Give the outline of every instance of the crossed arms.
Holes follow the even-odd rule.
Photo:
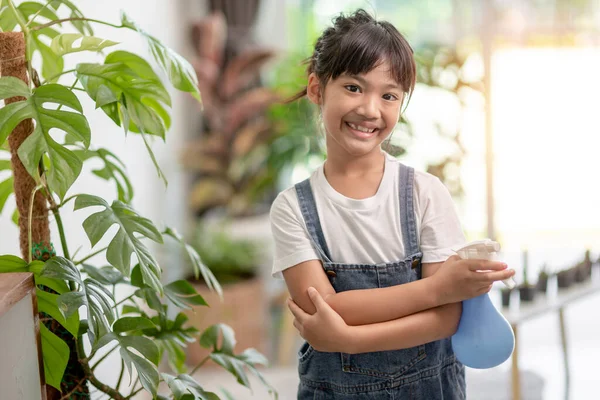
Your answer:
[[[463,260],[454,255],[444,262],[423,264],[422,279],[405,284],[384,288],[354,290],[336,293],[325,274],[320,261],[310,260],[287,269],[283,273],[291,298],[287,303],[295,317],[294,324],[302,336],[317,350],[351,353],[358,353],[408,348],[451,336],[456,331],[462,310],[461,301],[488,292],[494,281],[505,279],[515,274],[502,262],[479,260]]]

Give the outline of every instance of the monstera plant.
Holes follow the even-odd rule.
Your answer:
[[[171,98],[155,69],[161,70],[173,87],[200,101],[197,78],[193,68],[186,60],[142,29],[124,14],[117,24],[86,18],[70,0],[58,0],[41,2],[0,0],[0,101],[0,177],[0,213],[13,193],[16,207],[13,219],[19,227],[21,255],[0,255],[0,272],[32,272],[36,283],[45,380],[49,399],[72,399],[89,398],[90,385],[113,399],[128,399],[144,389],[157,399],[220,399],[218,394],[206,391],[191,375],[209,359],[231,372],[240,384],[249,386],[247,371],[254,373],[270,388],[256,368],[257,364],[266,364],[265,357],[252,348],[236,355],[234,331],[222,324],[207,327],[203,332],[186,326],[186,316],[177,309],[207,305],[203,298],[184,280],[163,284],[161,269],[147,242],[172,241],[186,251],[197,277],[201,275],[210,288],[220,293],[220,285],[195,252],[173,228],[160,228],[132,208],[134,192],[122,161],[109,150],[93,145],[94,126],[90,126],[78,96],[88,97],[126,134],[130,132],[141,136],[161,178],[165,179],[152,152],[150,136],[164,139],[169,129]],[[147,40],[154,63],[127,51],[109,51],[115,42],[94,36],[93,24],[103,24],[119,29],[136,31]],[[86,179],[82,166],[91,159],[104,166],[92,171],[96,176],[114,184],[116,188],[114,199],[106,199],[92,193],[71,194],[70,190],[77,179]],[[70,209],[85,216],[82,227],[92,246],[90,254],[77,258],[70,251],[68,237],[81,232],[66,232],[61,218]],[[109,385],[97,378],[96,369],[115,349],[121,354],[120,372],[117,384]],[[212,351],[189,375],[186,371],[184,347],[200,345]],[[82,51],[97,53],[98,62],[81,63],[65,71],[65,58]],[[50,236],[50,211],[60,238],[60,255],[53,247]],[[159,373],[158,366],[164,357],[175,374]],[[116,299],[115,286],[122,286],[131,295]],[[158,393],[159,382],[165,382],[171,392],[167,395]],[[89,260],[103,254],[108,263],[96,265]],[[61,33],[64,24],[71,24],[78,33]],[[31,62],[35,53],[40,55],[41,68]],[[127,374],[131,378],[128,387],[122,388]],[[108,241],[108,247],[98,246],[101,240]]]

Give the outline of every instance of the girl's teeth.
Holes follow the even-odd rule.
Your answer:
[[[348,123],[351,128],[357,130],[362,131],[360,132],[370,133],[374,132],[375,129],[368,129],[364,127],[360,126],[350,123]]]

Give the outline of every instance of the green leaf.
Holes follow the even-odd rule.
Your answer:
[[[28,272],[27,262],[19,257],[12,255],[2,255],[0,258],[0,273],[15,272]]]
[[[61,5],[65,5],[71,12],[70,14],[70,18],[83,18],[85,17],[78,7],[73,4],[70,0],[51,0],[50,7],[57,11]],[[94,35],[93,29],[88,21],[71,21],[71,23],[80,33],[92,36]]]
[[[108,40],[91,36],[86,36],[82,34],[68,33],[57,35],[52,41],[50,47],[55,54],[59,56],[62,56],[66,54],[84,51],[100,51],[107,47],[116,45],[119,43]],[[78,46],[74,46],[76,42]]]
[[[15,77],[8,76],[0,78],[0,98],[3,99],[19,96],[28,98],[27,97],[31,96],[31,92],[28,86],[22,80]]]
[[[68,345],[61,339],[48,330],[44,324],[40,324],[40,329],[44,370],[46,383],[52,386],[60,391],[60,385],[66,368],[70,353]]]
[[[13,192],[14,191],[13,186],[14,182],[13,177],[9,177],[9,178],[1,182],[0,183],[0,214],[1,214],[8,198]]]
[[[157,389],[159,381],[159,375],[158,370],[155,365],[154,365],[147,360],[139,356],[134,353],[121,348],[120,354],[128,368],[131,377],[131,363],[135,366],[140,382],[144,388],[154,396],[157,396]]]
[[[79,287],[79,291],[72,291],[61,294],[57,299],[58,308],[67,318],[74,313],[82,306],[87,307],[88,312],[89,326],[88,335],[92,344],[96,343],[97,339],[103,336],[110,330],[110,326],[114,321],[114,312],[113,308],[114,302],[111,293],[98,282],[90,278],[82,280],[79,271],[70,260],[62,257],[53,257],[46,262],[41,276],[44,277],[76,282]]]
[[[200,339],[200,345],[205,348],[209,348],[212,347],[214,352],[221,352],[226,354],[233,355],[233,351],[236,343],[235,334],[232,328],[224,324],[215,324],[205,330]],[[220,348],[218,345],[219,337],[222,336],[222,342]]]
[[[201,295],[197,293],[197,292],[190,283],[184,280],[179,280],[169,284],[164,287],[164,291],[167,298],[177,307],[183,309],[188,309],[192,306],[206,306],[208,305]]]
[[[212,352],[209,357],[216,363],[220,365],[236,377],[238,382],[246,387],[250,388],[249,381],[245,369],[247,369],[257,376],[273,395],[277,398],[277,393],[265,380],[258,370],[255,369],[256,364],[266,365],[267,361],[264,356],[254,349],[248,349],[241,354],[235,355],[233,352],[236,342],[234,332],[230,327],[224,324],[216,324],[206,329],[200,338],[200,345],[205,348],[212,348]],[[219,340],[221,344],[219,347]]]
[[[200,102],[201,100],[200,93],[198,87],[198,80],[194,69],[189,62],[155,38],[144,31],[123,12],[121,20],[122,25],[138,32],[147,39],[151,52],[155,59],[167,74],[172,85],[177,89],[189,93]]]
[[[67,281],[72,281],[81,285],[83,284],[79,271],[72,261],[63,257],[55,256],[46,261],[42,275],[44,277],[66,280]]]
[[[48,84],[37,88],[26,100],[13,103],[0,109],[0,144],[4,141],[10,132],[23,120],[31,118],[36,121],[33,133],[26,139],[18,150],[18,154],[26,169],[32,177],[37,177],[39,161],[46,152],[49,156],[51,165],[47,174],[50,186],[62,199],[81,171],[82,163],[73,152],[55,142],[49,134],[50,129],[58,129],[73,135],[78,138],[88,147],[90,143],[90,129],[86,118],[81,114],[82,108],[78,99],[70,90],[61,85],[55,84]],[[67,111],[44,108],[45,103],[59,104],[77,110],[78,113]],[[4,90],[1,94],[8,95],[9,90]],[[0,78],[1,82],[8,78]]]
[[[59,295],[36,289],[38,309],[39,312],[43,312],[49,315],[57,321],[75,337],[77,337],[79,328],[79,313],[73,313],[67,320],[57,306],[57,299]]]
[[[40,38],[44,33],[45,30],[37,33],[31,33],[28,37],[27,45],[28,47],[28,56],[30,60],[36,50],[40,53],[42,60],[41,74],[43,78],[48,80],[62,73],[64,69],[64,62],[63,57],[54,53],[50,47],[43,42]]]
[[[17,7],[24,17],[25,20],[29,21],[31,16],[32,16],[39,12],[38,15],[43,17],[51,21],[60,19],[55,12],[41,4],[36,2],[23,2]]]
[[[159,136],[164,139],[168,121],[165,121],[162,117],[164,109],[156,109],[156,104],[162,103],[170,105],[170,96],[157,77],[146,78],[146,71],[144,67],[141,72],[122,62],[108,64],[103,65],[82,63],[77,65],[77,75],[83,87],[91,98],[95,101],[97,107],[104,107],[118,101],[119,105],[125,109],[129,118],[138,132],[144,132]],[[120,125],[129,128],[130,126],[119,122],[118,116],[107,114]],[[147,104],[146,99],[154,101]],[[108,59],[115,59],[109,54]],[[140,63],[133,66],[139,68]]]
[[[14,211],[11,219],[14,224],[18,226],[19,224],[19,214],[18,209],[15,209]]]
[[[152,321],[146,318],[142,317],[122,317],[114,323],[113,328],[114,333],[123,333],[133,331],[140,331],[144,329],[154,328],[156,327]]]
[[[93,206],[100,206],[105,209],[92,214],[82,223],[93,248],[105,234],[109,228],[116,224],[119,228],[108,247],[106,255],[108,262],[123,273],[128,278],[130,274],[130,265],[132,252],[136,255],[144,282],[159,293],[163,290],[160,280],[161,272],[158,263],[143,243],[134,235],[137,233],[158,243],[162,243],[162,236],[149,219],[141,217],[129,206],[119,201],[114,201],[111,206],[102,198],[89,195],[79,195],[75,202],[74,211]]]
[[[119,343],[121,357],[125,362],[131,377],[132,370],[131,367],[134,366],[137,372],[143,387],[155,396],[159,380],[158,371],[156,366],[159,361],[159,350],[155,343],[151,340],[142,336],[121,336],[116,333],[108,333],[100,339],[94,349],[96,350],[115,340]],[[144,358],[139,356],[130,350],[131,347],[141,354]]]
[[[4,7],[0,9],[0,29],[5,32],[13,31],[17,24],[17,20],[11,10],[8,6],[4,6]]]
[[[212,272],[202,261],[199,255],[195,249],[184,241],[183,237],[175,230],[171,228],[167,228],[162,234],[172,238],[179,242],[187,254],[192,264],[196,279],[198,279],[200,274],[201,274],[208,288],[217,292],[222,301],[223,297],[222,288]]]
[[[35,279],[36,286],[40,287],[41,286],[45,286],[53,290],[60,295],[64,293],[69,292],[70,290],[65,281],[58,279],[54,279],[40,276],[36,274]],[[41,264],[43,270],[44,263],[40,261],[36,261]]]
[[[135,293],[136,296],[144,300],[148,305],[152,309],[158,312],[162,312],[163,307],[161,302],[155,290],[151,288],[147,287],[142,289],[138,289]]]
[[[101,268],[96,268],[95,266],[88,264],[82,264],[83,269],[90,277],[104,285],[114,285],[126,282],[122,273],[111,266],[105,266]]]
[[[43,262],[35,260],[28,264],[27,262],[19,257],[12,255],[2,255],[0,258],[0,273],[17,272],[29,272],[33,273],[37,282],[38,277],[42,270],[43,266]]]
[[[181,374],[176,377],[165,373],[160,374],[169,387],[173,395],[175,400],[220,400],[218,396],[214,393],[205,391],[192,377],[186,374]]]

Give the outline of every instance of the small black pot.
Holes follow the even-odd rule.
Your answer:
[[[533,301],[535,297],[536,289],[534,286],[530,285],[524,285],[519,287],[519,291],[520,299],[523,302],[529,302]]]
[[[571,269],[567,269],[561,271],[557,273],[557,279],[558,287],[561,288],[568,288],[574,281],[574,271],[576,270]]]
[[[505,307],[509,307],[510,303],[510,300],[513,289],[503,288],[501,290],[502,306]]]

